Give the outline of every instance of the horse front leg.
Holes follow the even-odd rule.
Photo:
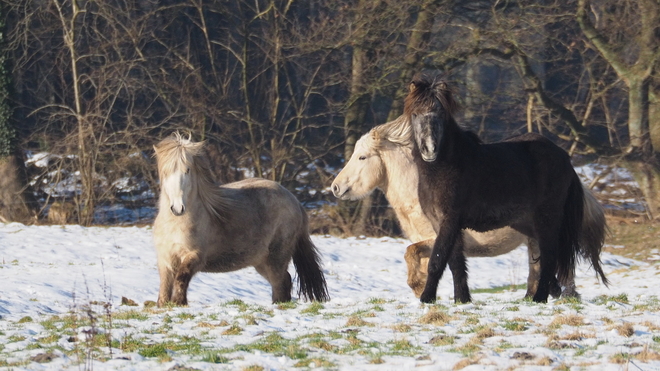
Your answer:
[[[196,253],[189,253],[189,254],[182,256],[179,263],[174,270],[174,278],[172,300],[171,300],[175,305],[184,306],[188,305],[187,298],[187,290],[190,282],[193,276],[199,269],[200,263]]]
[[[430,258],[435,239],[430,239],[414,243],[407,247],[404,257],[407,265],[408,273],[408,277],[407,282],[409,286],[413,291],[416,297],[419,298],[425,286],[427,278],[427,271],[429,256]]]
[[[448,218],[445,218],[442,225],[440,226],[428,264],[427,272],[428,272],[426,284],[424,290],[420,296],[421,303],[435,303],[438,284],[454,250],[457,240],[461,235],[460,228]],[[458,248],[461,249],[460,254],[463,254],[461,243]]]
[[[463,243],[462,233],[457,239],[452,253],[449,260],[449,267],[453,277],[454,289],[454,295],[455,303],[467,303],[471,301],[471,297],[467,281],[468,283],[467,267]]]
[[[159,293],[157,303],[158,307],[162,307],[167,303],[171,301],[173,286],[174,279],[173,274],[171,267],[165,265],[161,263],[158,267],[160,279]]]

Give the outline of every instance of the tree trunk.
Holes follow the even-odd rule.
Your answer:
[[[436,12],[441,1],[437,0],[426,0],[417,15],[417,19],[412,29],[406,49],[406,53],[400,73],[399,78],[402,88],[398,88],[393,100],[387,121],[391,121],[400,116],[403,112],[403,98],[407,95],[409,82],[420,69],[423,56],[423,52],[430,38]]]
[[[35,203],[30,194],[26,192],[27,184],[27,180],[24,162],[16,155],[12,155],[0,158],[0,221],[7,223],[12,222],[31,223],[36,221]]]
[[[632,173],[634,178],[638,183],[645,199],[649,218],[653,220],[660,218],[660,167],[657,160],[651,161],[636,161],[632,160],[625,163],[626,168]]]
[[[648,79],[644,77],[640,78],[635,77],[628,79],[629,95],[629,107],[628,124],[631,146],[636,149],[647,155],[652,152],[650,140],[649,123],[649,88]]]

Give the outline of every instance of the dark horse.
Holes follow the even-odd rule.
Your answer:
[[[448,86],[439,76],[419,75],[411,83],[409,93],[405,100],[404,113],[410,120],[415,141],[413,156],[419,171],[419,197],[423,210],[438,233],[428,265],[428,278],[420,300],[426,303],[435,302],[438,283],[448,263],[454,276],[454,294],[456,302],[469,302],[471,299],[467,283],[467,270],[463,249],[462,229],[467,228],[482,232],[508,226],[539,242],[541,270],[538,288],[532,300],[546,303],[550,288],[556,281],[565,282],[574,275],[576,260],[581,256],[590,261],[594,269],[604,284],[609,284],[600,264],[600,254],[606,231],[606,224],[582,228],[584,205],[583,188],[566,152],[541,135],[531,133],[518,136],[499,143],[483,144],[475,134],[461,129],[453,118],[457,105]]]

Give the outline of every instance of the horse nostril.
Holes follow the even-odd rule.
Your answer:
[[[332,190],[334,195],[337,196],[339,195],[340,190],[338,185],[336,184],[332,184]]]

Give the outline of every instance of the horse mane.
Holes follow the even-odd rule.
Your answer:
[[[374,139],[379,147],[383,145],[383,140],[403,147],[412,147],[412,128],[410,124],[408,116],[402,115],[395,120],[376,126],[370,130],[371,137]]]
[[[433,74],[420,73],[414,77],[409,86],[410,91],[404,102],[404,115],[408,116],[415,114],[437,111],[437,104],[441,105],[447,117],[445,118],[452,118],[455,113],[459,110],[460,106],[457,101],[453,98],[453,92],[441,74]]]
[[[222,188],[220,188],[214,179],[206,153],[205,146],[205,142],[194,142],[189,138],[184,138],[179,132],[175,132],[170,136],[164,139],[154,147],[158,161],[158,170],[161,181],[167,175],[182,167],[190,168],[197,175],[196,179],[198,192],[202,203],[209,213],[215,217],[218,221],[226,221],[229,214],[235,206],[235,201],[227,196]]]

